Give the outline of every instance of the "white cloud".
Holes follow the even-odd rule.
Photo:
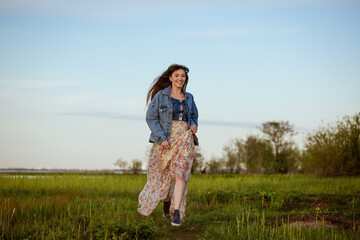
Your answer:
[[[50,89],[54,90],[60,88],[76,86],[86,84],[82,81],[58,80],[4,80],[0,80],[0,98],[7,99],[18,99],[18,100],[26,98],[24,94],[26,90],[27,97],[33,95],[33,97],[37,97],[37,94],[31,94],[31,90]]]
[[[99,115],[103,116],[105,112],[105,116],[111,116],[120,114],[131,115],[137,115],[141,116],[144,112],[145,106],[144,101],[145,100],[137,97],[129,97],[107,96],[103,94],[99,93],[79,93],[75,94],[58,96],[50,100],[55,110],[56,108],[56,112],[61,114],[76,115]]]
[[[0,80],[0,86],[7,88],[16,89],[35,89],[54,88],[70,86],[86,84],[85,83],[84,81],[78,81],[58,80],[12,80]]]
[[[128,97],[108,94],[108,90],[99,91],[98,89],[84,90],[88,89],[87,82],[83,81],[57,80],[50,80],[46,81],[40,80],[0,80],[0,99],[2,99],[0,106],[19,111],[36,108],[45,112],[50,113],[79,112],[79,111],[102,112],[112,112],[126,114],[133,114],[142,115],[145,110],[145,99],[141,97],[133,96]],[[69,94],[70,89],[73,93]]]
[[[145,118],[142,116],[137,115],[123,114],[114,112],[96,111],[80,111],[76,112],[65,112],[60,114],[60,115],[69,116],[74,116],[89,117],[93,118],[94,117],[100,118],[115,119],[119,119],[137,121],[145,121]]]
[[[101,98],[100,94],[92,93],[80,93],[76,94],[68,95],[63,95],[52,99],[53,104],[54,102],[55,109],[75,109],[87,107],[91,106],[95,103],[101,103],[100,98]]]

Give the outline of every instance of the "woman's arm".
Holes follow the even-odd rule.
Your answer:
[[[193,99],[192,103],[193,103],[192,105],[190,119],[190,126],[195,126],[197,130],[198,126],[198,112],[194,99],[193,95],[192,97],[192,101]]]
[[[157,140],[156,142],[160,145],[163,141],[167,141],[167,139],[163,130],[160,124],[159,118],[159,114],[158,110],[159,104],[158,97],[159,99],[159,94],[156,94],[149,105],[146,114],[146,121],[152,133],[156,136]]]

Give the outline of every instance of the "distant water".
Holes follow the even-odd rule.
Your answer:
[[[5,178],[43,178],[52,177],[54,176],[40,175],[0,175],[0,177]],[[57,176],[60,177],[62,176]]]
[[[53,172],[86,172],[88,171],[82,170],[67,170],[63,169],[59,170],[55,169],[0,169],[0,172],[7,173],[14,173],[23,172],[36,173]]]
[[[131,172],[122,170],[79,170],[73,169],[75,170],[63,169],[0,169],[0,173],[51,173],[70,172],[89,173],[87,172],[96,173],[106,173],[125,174],[131,174]],[[147,172],[147,170],[142,170],[138,172],[141,174],[146,174]]]
[[[35,173],[50,172],[60,172],[58,171],[50,170],[34,169],[0,169],[0,172],[6,173],[10,173],[25,172]]]

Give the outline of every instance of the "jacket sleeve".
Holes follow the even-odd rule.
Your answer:
[[[190,126],[195,125],[198,129],[198,111],[196,106],[195,101],[192,95],[193,104],[192,105],[190,120]]]
[[[156,94],[149,105],[146,114],[146,121],[152,133],[155,135],[157,139],[157,143],[161,144],[161,142],[167,140],[164,131],[160,125],[158,108],[159,106],[159,94]]]

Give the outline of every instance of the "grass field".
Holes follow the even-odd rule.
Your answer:
[[[87,173],[8,174],[2,173],[0,177],[0,239],[287,239],[360,239],[360,177],[317,178],[309,175],[193,175],[190,180],[185,221],[181,227],[172,227],[169,220],[162,217],[162,202],[149,218],[137,214],[137,197],[146,181],[146,175],[85,174]]]

